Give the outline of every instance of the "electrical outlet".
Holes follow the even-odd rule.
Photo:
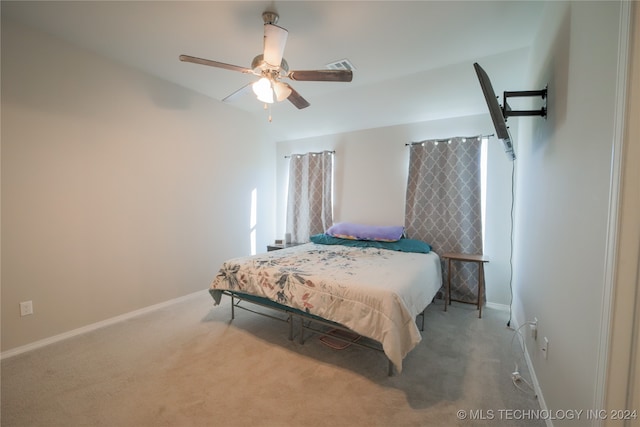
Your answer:
[[[530,325],[531,337],[535,340],[537,340],[537,331],[538,319],[534,317],[533,323],[532,321]]]
[[[20,314],[21,316],[25,316],[33,314],[33,306],[32,301],[26,301],[20,303]]]
[[[543,342],[543,346],[542,344],[541,350],[543,353],[545,359],[548,359],[549,343],[549,341],[547,337],[544,337]]]

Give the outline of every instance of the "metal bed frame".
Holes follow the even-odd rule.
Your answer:
[[[267,317],[276,320],[289,323],[289,332],[288,339],[293,342],[294,336],[293,328],[294,318],[299,318],[300,326],[299,343],[304,345],[304,331],[307,330],[313,333],[323,336],[331,336],[331,338],[350,344],[384,353],[384,351],[379,343],[371,339],[367,339],[373,343],[352,341],[336,335],[330,335],[327,331],[314,326],[314,323],[330,328],[339,330],[349,333],[355,333],[354,331],[338,323],[330,321],[272,301],[265,298],[224,290],[221,294],[228,295],[231,299],[231,320],[235,319],[235,309],[237,308]],[[282,313],[287,317],[284,319],[240,305],[243,301],[249,303]],[[386,356],[388,364],[388,376],[392,376],[394,372],[393,363]],[[424,331],[425,308],[422,312],[417,315],[421,317],[420,331]]]

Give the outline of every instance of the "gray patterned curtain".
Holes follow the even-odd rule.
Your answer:
[[[474,254],[482,254],[481,183],[481,137],[473,138],[452,138],[448,140],[431,140],[412,144],[410,148],[410,163],[406,199],[405,222],[407,237],[423,240],[430,244],[435,252],[441,255],[447,252]],[[451,286],[451,299],[467,302],[475,302],[477,297],[477,265],[473,263],[462,263],[452,262],[452,269],[455,269]],[[443,272],[448,274],[443,261]]]
[[[301,243],[308,242],[311,235],[325,232],[333,224],[332,213],[332,180],[333,152],[329,151],[318,153],[295,154],[290,157],[288,195],[286,221],[286,232],[291,234],[292,242]]]

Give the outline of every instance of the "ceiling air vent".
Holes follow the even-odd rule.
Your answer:
[[[338,70],[355,70],[355,68],[353,64],[347,59],[343,59],[332,63],[326,64],[327,69]]]

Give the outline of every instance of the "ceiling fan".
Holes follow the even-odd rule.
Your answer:
[[[184,62],[188,62],[236,71],[261,77],[258,81],[250,83],[223,99],[223,101],[229,101],[252,88],[258,99],[266,104],[288,100],[299,110],[310,106],[309,102],[287,83],[279,81],[284,78],[296,81],[320,81],[351,82],[353,74],[351,70],[332,70],[328,69],[314,70],[290,71],[287,61],[283,57],[285,47],[289,31],[279,26],[275,25],[280,17],[275,12],[265,11],[262,15],[264,23],[264,46],[263,53],[255,56],[251,64],[251,68],[247,68],[211,60],[185,55],[180,55],[179,59]]]

